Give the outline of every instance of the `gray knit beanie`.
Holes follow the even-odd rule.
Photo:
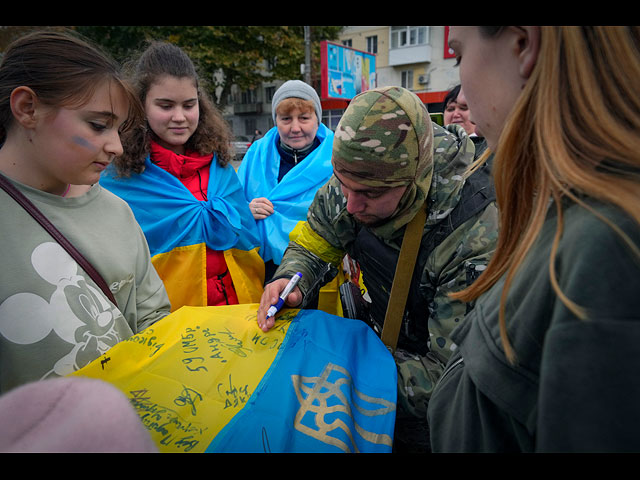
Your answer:
[[[284,99],[294,97],[313,101],[315,112],[319,124],[322,120],[322,110],[320,100],[315,90],[311,86],[304,82],[299,80],[289,80],[284,83],[275,93],[272,100],[272,115],[274,123],[276,122],[276,110],[279,103]]]

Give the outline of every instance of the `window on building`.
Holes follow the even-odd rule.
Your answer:
[[[401,86],[404,88],[409,89],[413,89],[413,70],[405,70],[401,72]]]
[[[248,135],[253,135],[255,131],[257,128],[257,122],[255,118],[249,118],[244,120],[245,134]]]
[[[336,130],[338,123],[344,112],[344,109],[336,109],[332,110],[322,110],[322,123],[330,129],[334,131]]]
[[[426,44],[428,40],[428,26],[391,26],[391,48],[398,48],[423,44]]]
[[[378,39],[377,35],[373,36],[366,37],[367,51],[368,52],[373,54],[377,54]]]
[[[352,47],[352,39],[345,39],[347,40],[342,40],[342,44],[345,46],[350,47]]]
[[[270,87],[265,87],[265,101],[269,104],[272,100],[276,90],[276,87],[274,86],[268,86]]]
[[[240,102],[237,103],[248,104],[256,103],[257,101],[257,94],[255,89],[251,89],[249,90],[245,90],[241,92],[240,98]]]

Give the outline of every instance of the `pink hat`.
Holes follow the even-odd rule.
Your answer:
[[[0,396],[0,452],[60,453],[101,452],[129,452],[145,453],[158,452],[157,448],[125,395],[110,384],[99,380],[76,377],[67,377],[25,384]]]

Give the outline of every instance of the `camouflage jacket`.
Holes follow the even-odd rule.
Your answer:
[[[429,353],[399,350],[395,353],[399,376],[399,404],[414,415],[425,418],[427,404],[433,387],[454,347],[450,339],[450,333],[464,318],[468,305],[451,299],[447,295],[467,286],[471,272],[479,272],[485,268],[495,248],[498,220],[495,203],[491,203],[488,207],[461,225],[430,253],[420,275],[418,290],[429,307],[423,312],[428,331]],[[346,210],[346,202],[335,175],[318,192],[310,208],[306,224],[298,238],[290,243],[275,278],[294,275],[298,271],[304,273],[299,285],[304,295],[311,295],[314,281],[327,271],[327,263],[338,268],[346,252],[353,257],[356,235],[361,227]],[[423,234],[430,232],[439,222],[444,221],[459,202],[466,171],[476,155],[474,144],[461,128],[442,128],[434,124],[434,172],[427,200],[427,219]],[[379,239],[385,244],[399,251],[404,232],[403,226],[387,238]],[[376,288],[376,285],[366,285],[367,289]]]

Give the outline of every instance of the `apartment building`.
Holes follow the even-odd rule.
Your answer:
[[[442,26],[349,26],[344,29],[340,37],[341,43],[352,48],[376,54],[376,66],[378,86],[396,85],[409,89],[419,96],[432,112],[440,111],[442,102],[448,91],[459,83],[459,74],[455,64],[455,59],[447,45],[448,27]]]
[[[364,52],[376,54],[376,81],[378,87],[395,85],[404,87],[414,92],[425,104],[430,112],[441,112],[444,98],[447,92],[459,83],[459,75],[454,58],[447,46],[448,27],[442,26],[346,26],[336,43]],[[283,82],[277,81],[263,84],[259,88],[249,91],[239,91],[235,86],[232,90],[230,106],[224,114],[236,135],[241,135],[251,139],[255,131],[259,130],[263,133],[272,127],[271,102],[274,93]],[[348,104],[348,100],[321,99],[323,110],[323,123],[333,130]],[[313,86],[321,94],[320,77],[316,74]]]

